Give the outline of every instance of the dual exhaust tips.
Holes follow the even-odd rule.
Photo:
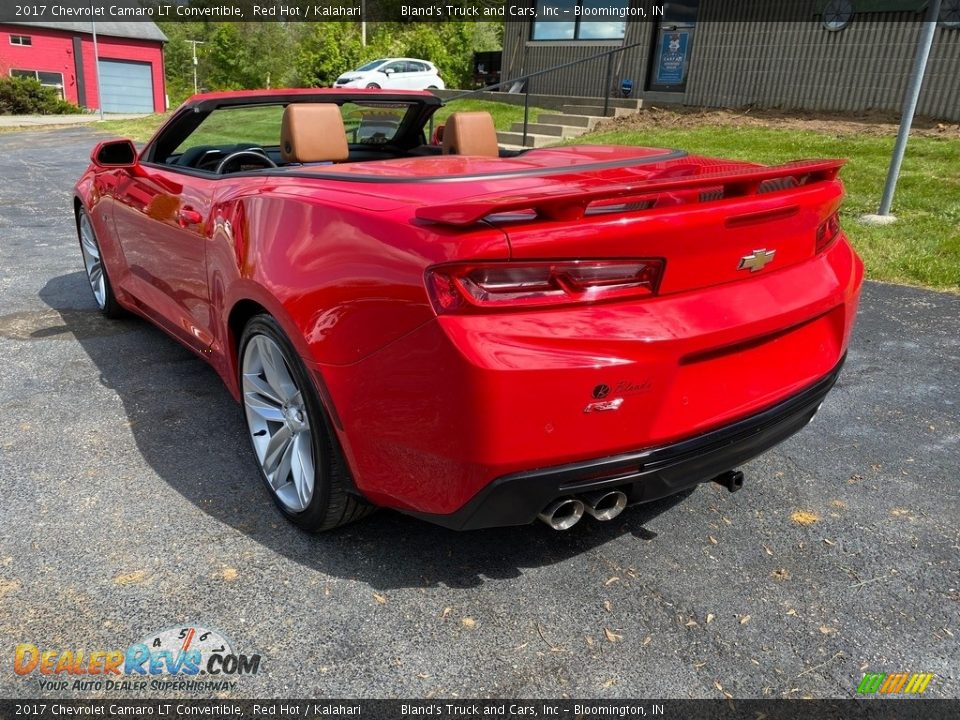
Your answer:
[[[585,513],[601,521],[611,520],[619,515],[625,508],[627,504],[627,497],[625,493],[619,490],[602,490],[579,497],[567,497],[556,500],[550,504],[538,515],[539,519],[555,530],[565,530],[571,528],[582,518]]]
[[[601,521],[611,520],[619,515],[627,506],[627,496],[622,490],[612,489],[598,491],[577,497],[571,496],[561,498],[552,502],[538,515],[539,519],[555,530],[566,530],[577,524],[585,513]],[[732,493],[741,489],[744,484],[744,475],[742,471],[727,471],[712,479]]]

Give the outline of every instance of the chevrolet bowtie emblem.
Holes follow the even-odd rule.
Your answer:
[[[769,263],[774,259],[776,250],[757,249],[748,255],[741,257],[739,261],[738,270],[748,269],[752,272],[756,272],[763,269]]]

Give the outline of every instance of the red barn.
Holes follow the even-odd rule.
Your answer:
[[[57,88],[64,99],[86,108],[98,110],[101,97],[105,112],[130,113],[162,112],[166,110],[163,47],[167,38],[153,22],[96,22],[99,64],[95,60],[92,23],[86,22],[0,23],[0,71],[3,75],[36,77],[42,84]]]

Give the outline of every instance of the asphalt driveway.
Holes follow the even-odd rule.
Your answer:
[[[456,534],[388,511],[324,537],[305,536],[281,519],[258,480],[238,408],[207,365],[144,322],[101,320],[83,274],[71,214],[71,187],[98,136],[88,129],[0,134],[0,689],[0,697],[90,697],[132,694],[40,690],[35,677],[12,673],[14,647],[21,642],[55,649],[120,649],[165,628],[194,625],[221,630],[241,652],[262,654],[261,673],[238,679],[227,697],[561,696],[580,697],[843,697],[852,695],[863,672],[935,672],[927,696],[960,697],[960,490],[960,297],[868,283],[847,368],[813,425],[745,468],[747,485],[735,495],[710,484],[684,497],[628,511],[611,523],[584,522],[565,534],[539,526]]]

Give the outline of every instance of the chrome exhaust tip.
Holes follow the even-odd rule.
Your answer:
[[[619,490],[607,490],[593,493],[583,496],[584,508],[586,512],[599,521],[606,521],[614,519],[624,510],[627,504],[627,497],[625,493]]]
[[[578,499],[569,497],[559,499],[551,503],[538,515],[539,519],[555,530],[566,530],[574,526],[582,518],[585,508],[584,503]]]

